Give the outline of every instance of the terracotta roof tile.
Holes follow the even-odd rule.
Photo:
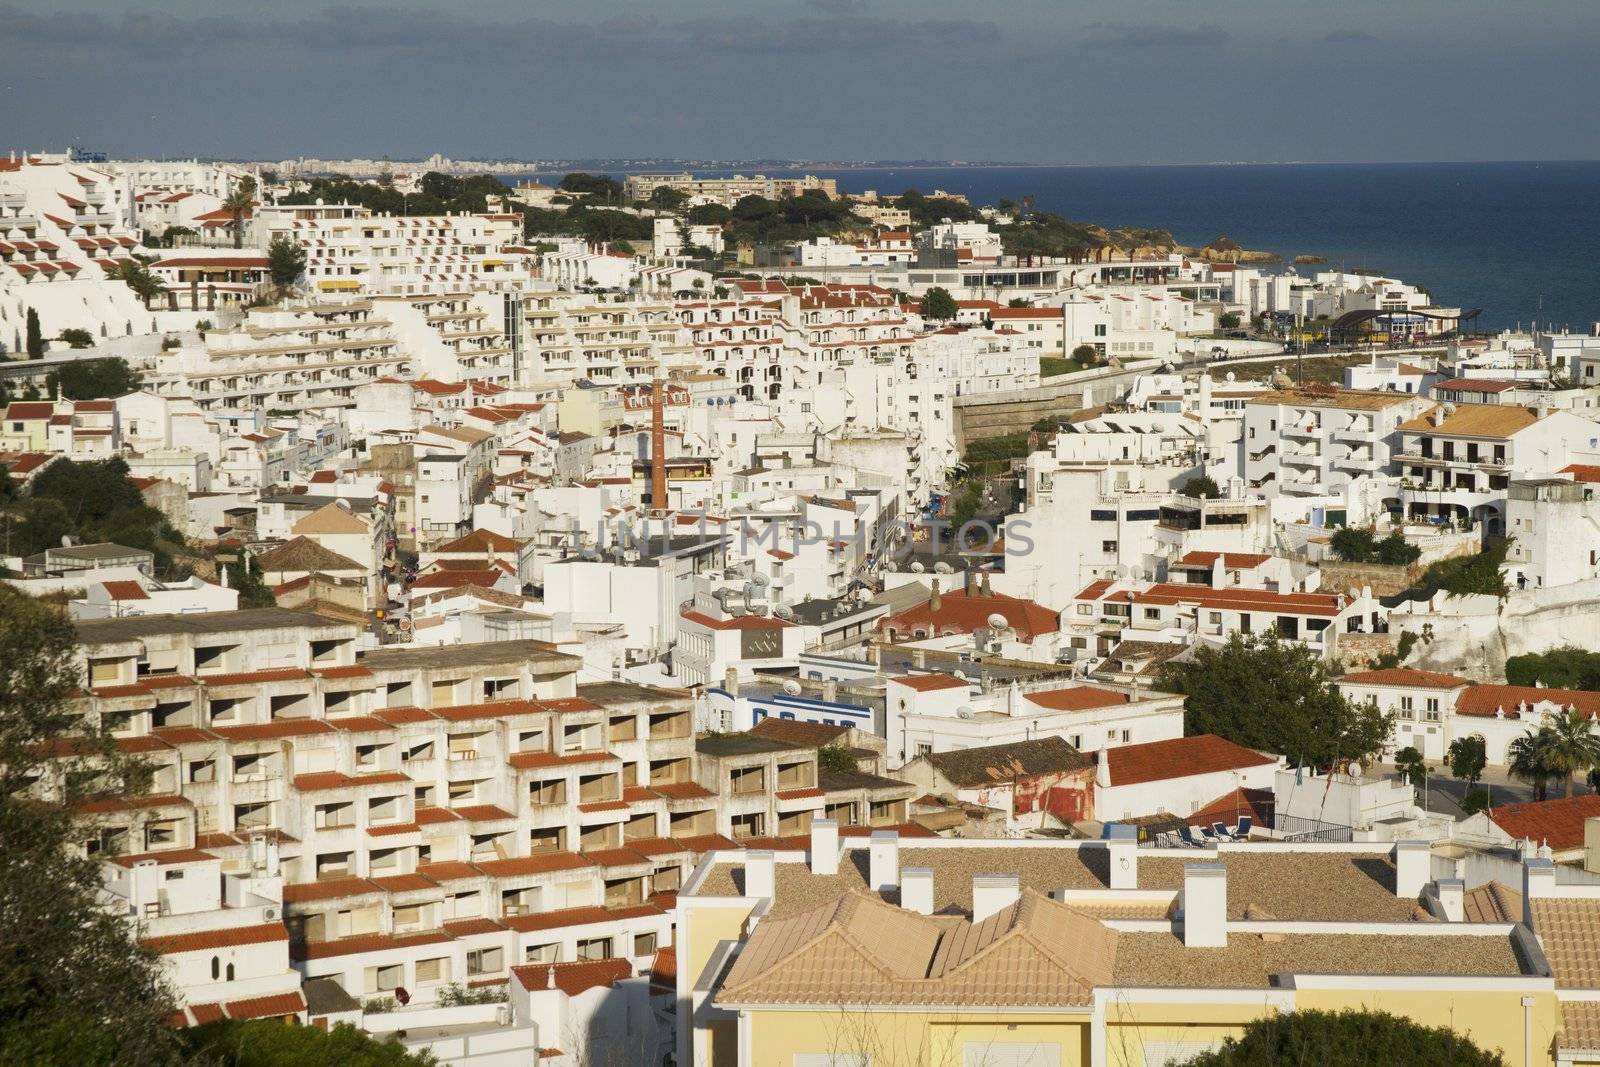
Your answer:
[[[1276,763],[1276,758],[1243,747],[1218,736],[1210,734],[1110,748],[1107,753],[1112,784],[1118,787]]]
[[[282,922],[249,926],[197,931],[144,939],[141,943],[162,956],[185,952],[206,951],[229,947],[288,941],[288,933]]]
[[[484,873],[497,877],[533,875],[592,868],[596,865],[585,857],[576,853],[564,851],[555,851],[522,857],[513,857],[479,862],[474,865]]]
[[[1600,715],[1600,693],[1586,691],[1503,685],[1472,685],[1457,696],[1456,710],[1458,714],[1494,717],[1498,710],[1503,710],[1507,718],[1521,718],[1521,707],[1550,702],[1561,708],[1571,707],[1590,717]]]
[[[225,1003],[224,1009],[229,1019],[242,1020],[277,1017],[304,1012],[306,1007],[304,996],[298,990],[274,995],[243,999]]]
[[[1437,688],[1446,689],[1470,685],[1469,680],[1447,674],[1402,667],[1349,673],[1337,680],[1342,683],[1424,688]]]
[[[970,683],[962,678],[946,674],[934,674],[895,676],[889,680],[919,692],[929,692],[960,688],[965,689],[970,688]]]
[[[512,967],[512,974],[525,990],[536,991],[552,987],[560,989],[570,997],[596,987],[609,987],[616,981],[632,977],[632,965],[625,959],[609,958],[550,964],[525,965]]]
[[[1584,824],[1586,819],[1600,815],[1600,795],[1590,794],[1581,796],[1500,806],[1488,809],[1488,818],[1515,840],[1530,840],[1537,844],[1547,844],[1554,852],[1579,848],[1584,845]]]

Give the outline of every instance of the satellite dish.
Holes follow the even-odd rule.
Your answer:
[[[957,717],[961,719],[968,720],[972,719],[974,715],[974,711],[971,706],[963,705],[957,709]]]
[[[782,687],[785,693],[791,696],[798,696],[802,692],[802,688],[798,682],[792,678],[784,682]]]
[[[992,629],[1004,629],[1008,627],[1008,621],[1004,615],[997,612],[989,615],[987,619],[988,626]]]
[[[940,574],[949,574],[953,573],[953,569],[949,563],[941,561],[934,564],[934,572]]]
[[[763,587],[767,585],[769,580],[766,576],[760,573],[753,573],[750,579],[750,583],[757,587]]]
[[[1352,779],[1359,780],[1362,776],[1362,767],[1358,762],[1352,761],[1347,765],[1347,773]]]
[[[924,572],[926,568],[920,561],[913,561],[910,565],[909,569],[911,573],[920,574]]]

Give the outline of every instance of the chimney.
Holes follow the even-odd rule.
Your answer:
[[[818,875],[837,875],[839,859],[839,836],[837,820],[823,818],[812,820],[810,832],[810,851],[809,860],[812,873]]]
[[[1590,873],[1600,873],[1600,817],[1590,817],[1584,821],[1584,844],[1583,869]]]
[[[1554,863],[1551,859],[1535,857],[1523,860],[1523,872],[1524,924],[1538,932],[1533,920],[1533,903],[1535,899],[1553,896],[1556,888]]]
[[[744,896],[770,900],[775,894],[775,860],[772,850],[759,849],[746,851],[744,867]]]
[[[1108,828],[1109,884],[1110,889],[1137,889],[1137,829],[1131,825],[1113,824]]]
[[[1440,879],[1436,884],[1437,894],[1446,920],[1450,922],[1464,922],[1464,906],[1465,882],[1461,879]]]
[[[876,892],[881,892],[898,887],[899,882],[898,863],[898,833],[894,831],[872,831],[869,843],[869,888]]]
[[[1400,841],[1395,843],[1393,855],[1395,866],[1395,897],[1406,899],[1416,899],[1431,879],[1431,852],[1429,844],[1424,841]]]
[[[653,381],[651,400],[651,500],[653,509],[663,513],[667,507],[667,487],[665,465],[665,440],[664,417],[665,383],[659,378]]]
[[[972,889],[972,922],[978,923],[1016,903],[1020,892],[1019,876],[1005,874],[974,874]]]
[[[932,578],[931,589],[931,593],[928,605],[930,612],[936,612],[940,611],[942,607],[941,590],[941,583],[939,577]]]
[[[739,694],[739,672],[737,666],[728,666],[725,671],[724,689],[731,696],[736,698]]]
[[[980,586],[980,592],[982,596],[987,597],[992,596],[990,576],[988,570],[981,573]]]
[[[933,914],[934,888],[934,871],[930,868],[907,868],[901,874],[901,907],[925,916]]]
[[[1095,784],[1097,789],[1109,789],[1112,784],[1109,762],[1108,748],[1102,747],[1096,754],[1096,765]]]
[[[974,570],[969,566],[963,576],[964,590],[966,596],[975,596],[977,592],[977,576]]]
[[[1192,948],[1218,948],[1227,946],[1227,897],[1226,866],[1222,864],[1185,864],[1183,888],[1183,933],[1185,946]]]
[[[824,680],[822,687],[822,700],[827,703],[834,703],[837,699],[837,680],[832,678]]]

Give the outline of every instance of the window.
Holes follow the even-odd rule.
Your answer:
[[[915,744],[915,755],[919,757],[931,755],[932,751],[932,747],[931,743],[923,742],[919,742]]]
[[[416,980],[418,984],[443,982],[449,980],[451,960],[447,957],[419,960],[416,965]]]
[[[396,964],[382,967],[368,968],[366,972],[366,989],[367,993],[388,992],[400,987],[404,978],[403,965]]]
[[[528,946],[525,951],[525,962],[533,964],[552,964],[560,962],[560,942]]]
[[[1108,554],[1117,552],[1118,542],[1114,540],[1107,540],[1102,542],[1102,551]]]
[[[467,974],[471,976],[499,973],[504,968],[503,951],[499,948],[468,951],[466,960]]]
[[[653,956],[657,950],[657,935],[654,931],[635,935],[633,942],[633,953],[634,957]]]
[[[611,957],[611,938],[603,937],[579,941],[577,945],[577,957],[581,960],[592,960],[605,959]]]

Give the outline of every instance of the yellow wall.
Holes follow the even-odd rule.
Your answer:
[[[869,1013],[843,1009],[813,1011],[751,1011],[751,1067],[791,1067],[795,1053],[867,1055],[873,1067],[963,1067],[967,1043],[1054,1042],[1062,1047],[1061,1067],[1081,1067],[1089,1063],[1089,1015],[967,1015],[882,1012]]]
[[[1106,1063],[1111,1067],[1144,1067],[1145,1043],[1214,1042],[1242,1035],[1246,1024],[1276,1014],[1278,1009],[1264,997],[1256,1004],[1206,1004],[1201,992],[1194,1003],[1178,1004],[1133,1004],[1114,999],[1106,1005],[1105,1020]]]
[[[1511,1064],[1521,1065],[1524,1051],[1524,1010],[1520,1002],[1523,993],[1515,991],[1491,992],[1464,992],[1413,990],[1314,990],[1297,990],[1296,1005],[1301,1010],[1375,1010],[1405,1016],[1423,1025],[1447,1027],[1467,1035],[1475,1043],[1490,1051],[1499,1050]],[[1533,993],[1536,1002],[1532,1010],[1533,1064],[1553,1063],[1551,1052],[1559,1020],[1559,1008],[1554,992]]]
[[[703,972],[721,940],[742,940],[745,921],[752,909],[750,905],[735,904],[726,906],[696,907],[685,909],[687,930],[680,930],[677,935],[678,956],[677,965],[679,972],[686,975],[691,988]]]

